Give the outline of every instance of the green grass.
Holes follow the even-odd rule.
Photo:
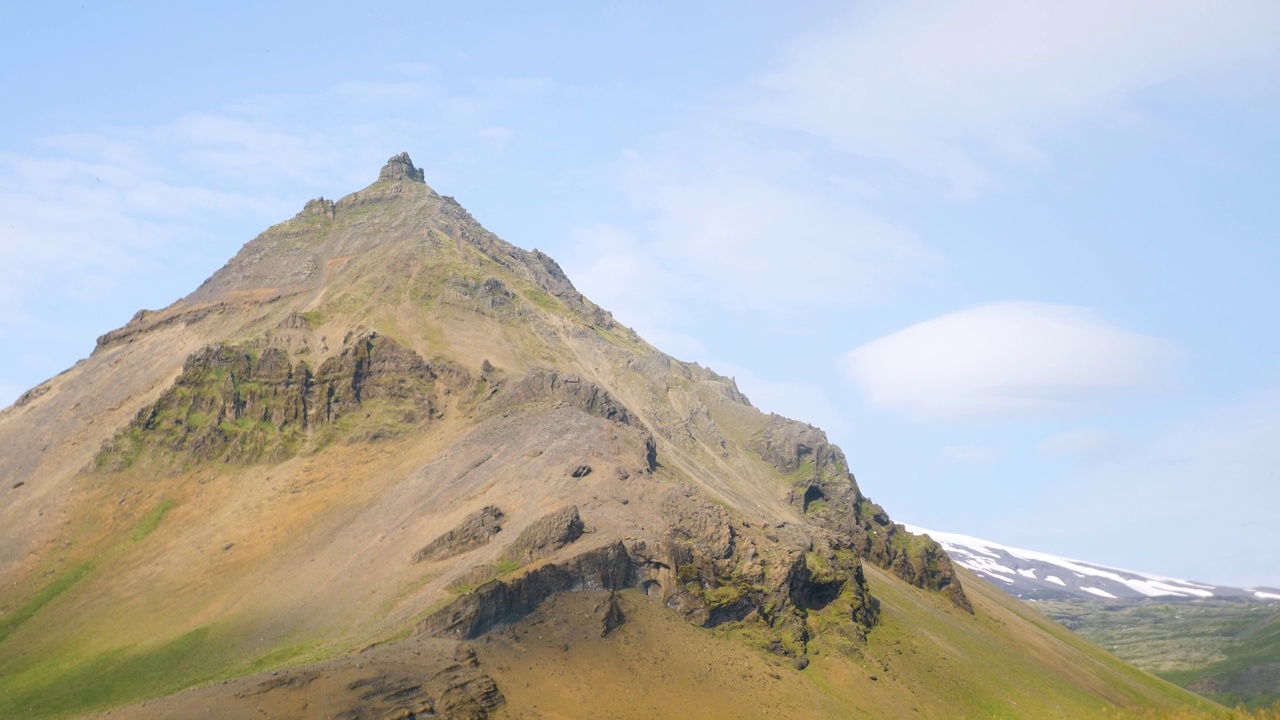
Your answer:
[[[548,294],[538,289],[526,288],[521,291],[521,294],[528,300],[535,305],[546,310],[554,312],[560,312],[564,310],[563,306],[559,301]]]
[[[885,580],[885,571],[867,564],[865,569],[873,594],[881,600],[881,623],[870,631],[863,653],[869,671],[882,677],[928,677],[927,696],[955,711],[953,717],[1098,717],[1110,705],[1143,705],[1215,712],[1214,706],[1205,701],[1197,706],[1195,696],[1115,659],[974,576],[961,572],[961,578],[976,609],[971,616],[932,593]],[[1046,635],[1056,640],[1046,645]]]
[[[63,717],[106,708],[143,697],[167,694],[199,682],[208,681],[218,676],[216,665],[222,653],[211,653],[208,645],[209,631],[207,627],[192,631],[160,646],[145,649],[121,648],[105,652],[86,660],[53,660],[0,680],[0,717],[37,719]]]
[[[513,572],[521,567],[520,563],[508,560],[503,560],[493,564],[493,570],[500,576]]]
[[[26,720],[50,720],[81,715],[145,699],[168,695],[189,687],[278,668],[322,661],[335,650],[318,642],[286,642],[249,654],[244,646],[241,627],[215,622],[153,645],[137,644],[87,652],[72,645],[44,653],[42,658],[32,662],[0,654],[0,718],[22,718]]]
[[[705,597],[709,608],[713,610],[725,607],[733,606],[741,600],[744,594],[743,590],[736,585],[728,584],[716,587],[706,592]]]
[[[90,574],[93,568],[93,561],[87,561],[66,572],[32,597],[17,610],[4,616],[0,621],[0,643],[4,640],[51,601],[69,589]]]
[[[135,542],[140,542],[156,530],[169,510],[175,505],[171,499],[164,498],[143,518],[135,528],[130,539]]]
[[[1186,688],[1199,683],[1218,690],[1206,695],[1228,706],[1242,704],[1252,707],[1267,707],[1280,700],[1280,690],[1250,675],[1253,668],[1280,665],[1280,613],[1275,606],[1209,600],[1184,603],[1173,603],[1081,600],[1077,601],[1040,601],[1034,606],[1117,656]]]

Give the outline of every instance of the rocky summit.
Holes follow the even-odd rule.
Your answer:
[[[1118,706],[1194,708],[1196,697],[1125,665],[953,566],[937,542],[906,530],[860,491],[845,454],[812,425],[756,410],[729,377],[661,353],[576,290],[554,259],[510,244],[484,229],[458,202],[431,189],[407,154],[392,156],[372,185],[335,201],[319,198],[255,238],[190,295],[101,336],[91,356],[22,396],[0,419],[0,717],[54,718],[110,711],[111,718],[248,717],[828,717],[1087,716]]]

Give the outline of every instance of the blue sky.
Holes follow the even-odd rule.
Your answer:
[[[619,10],[594,3],[518,4],[242,4],[197,11],[168,4],[49,3],[9,10],[0,34],[0,252],[0,404],[89,354],[96,336],[188,293],[254,235],[319,195],[337,197],[368,184],[388,156],[407,149],[438,191],[454,196],[502,238],[556,256],[580,289],[666,351],[735,376],[757,406],[821,425],[847,451],[862,488],[901,521],[1134,569],[1219,583],[1280,586],[1280,334],[1275,317],[1280,299],[1280,4],[1167,1],[1116,3],[649,3]]]

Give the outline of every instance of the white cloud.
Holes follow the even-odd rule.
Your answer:
[[[945,447],[942,451],[943,457],[950,462],[961,465],[978,466],[990,465],[999,459],[1001,453],[998,449],[985,446],[964,444]]]
[[[1064,458],[1086,464],[1095,463],[1113,459],[1122,454],[1129,445],[1124,437],[1113,432],[1095,428],[1082,428],[1047,438],[1038,445],[1039,452],[1045,456]]]
[[[883,159],[941,183],[957,194],[972,194],[989,182],[995,165],[1040,160],[1042,138],[1075,123],[1130,113],[1140,93],[1175,81],[1219,79],[1218,73],[1230,70],[1274,74],[1280,55],[1280,4],[1267,0],[1207,3],[1196,0],[1149,0],[1119,3],[1093,0],[1066,3],[974,0],[959,3],[895,2],[860,11],[794,43],[778,68],[758,81],[765,92],[755,112],[767,121],[825,138],[841,150]]]
[[[1078,307],[1029,302],[1005,302],[975,307],[926,321],[858,347],[844,357],[845,367],[873,405],[899,411],[915,418],[941,420],[984,418],[1004,419],[1074,413],[1127,395],[1165,390],[1173,384],[1172,362],[1177,353],[1170,343],[1113,326]]]
[[[627,232],[607,223],[580,227],[565,266],[586,294],[617,313],[625,321],[646,328],[678,329],[699,311],[780,318],[816,310],[839,310],[883,299],[904,285],[923,280],[940,259],[907,231],[872,214],[839,191],[823,187],[804,187],[790,158],[755,152],[745,145],[687,155],[673,150],[649,156],[631,152],[623,163],[632,209],[641,216]],[[699,144],[673,139],[672,147]]]

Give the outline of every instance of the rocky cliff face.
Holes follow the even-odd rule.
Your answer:
[[[787,477],[790,485],[788,500],[811,521],[837,534],[860,556],[887,569],[913,585],[945,593],[958,606],[971,611],[971,606],[956,576],[950,560],[937,543],[926,537],[912,534],[902,525],[892,522],[884,509],[863,496],[849,470],[846,458],[839,448],[829,443],[824,432],[812,426],[770,414],[754,447],[757,452]]]
[[[99,470],[125,470],[151,449],[171,459],[241,463],[284,460],[308,445],[323,445],[339,437],[362,431],[370,439],[383,438],[430,421],[437,410],[435,399],[443,384],[465,384],[469,379],[451,372],[443,382],[427,361],[389,338],[370,332],[346,337],[342,351],[326,360],[314,374],[305,360],[293,364],[288,353],[278,347],[257,348],[255,344],[211,345],[188,357],[176,382],[154,403],[142,409],[128,426],[106,443],[94,462]]]

